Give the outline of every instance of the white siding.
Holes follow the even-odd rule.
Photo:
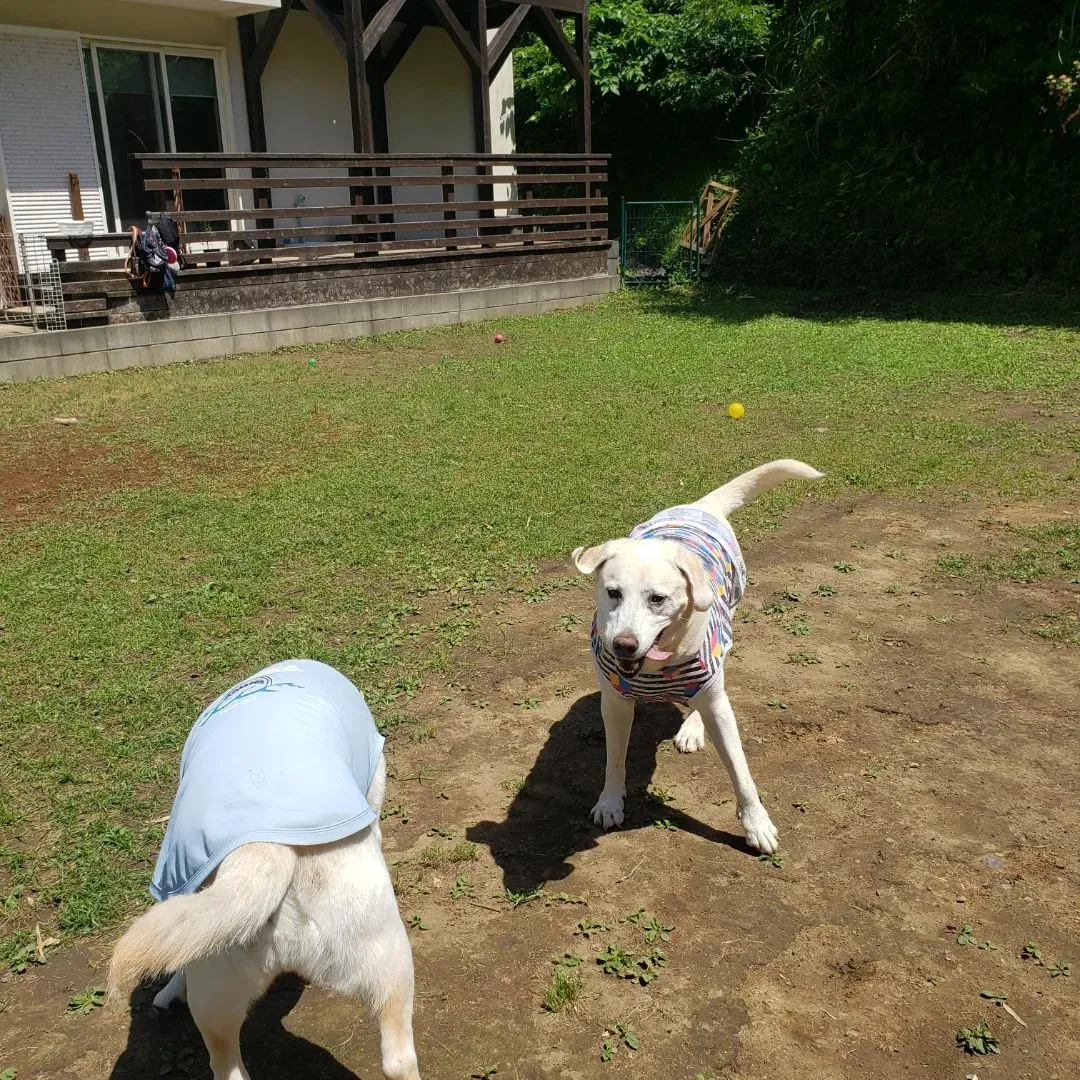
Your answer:
[[[58,222],[71,219],[68,173],[79,174],[84,215],[98,231],[106,231],[102,192],[85,90],[81,54],[76,37],[28,34],[0,31],[0,135],[7,185],[7,201],[13,231],[37,237],[56,230]]]

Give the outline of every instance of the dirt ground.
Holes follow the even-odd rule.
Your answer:
[[[843,504],[809,503],[746,551],[754,584],[741,606],[727,678],[752,769],[781,832],[782,866],[757,860],[741,841],[728,781],[713,750],[681,756],[670,743],[679,719],[673,708],[640,708],[631,743],[627,826],[603,836],[588,821],[603,776],[603,734],[586,648],[591,590],[557,586],[544,596],[488,598],[479,636],[461,649],[446,684],[426,684],[410,711],[426,728],[402,729],[394,738],[385,848],[398,880],[402,913],[424,923],[411,931],[417,966],[416,1032],[423,1075],[434,1080],[649,1077],[760,1080],[917,1077],[995,1080],[1073,1080],[1080,1075],[1080,828],[1080,669],[1074,652],[1034,633],[1048,612],[1077,617],[1080,585],[1066,582],[974,584],[934,573],[939,554],[993,552],[1007,546],[1007,525],[1075,519],[1080,505],[940,505],[864,497]],[[125,1008],[65,1016],[71,993],[102,981],[108,940],[57,953],[46,965],[0,981],[0,1065],[17,1067],[19,1080],[208,1076],[203,1047],[184,1009],[157,1020],[144,990]],[[245,1029],[245,1053],[252,1077],[371,1078],[379,1076],[376,1038],[356,1003],[282,981],[257,1008]],[[646,953],[643,929],[625,918],[640,907],[670,927],[666,966],[648,987],[602,973],[594,957],[611,943]],[[557,956],[581,956],[585,990],[573,1010],[552,1016],[540,1007]],[[954,1041],[958,1029],[985,1018],[1001,1043],[1000,1056],[967,1057]],[[478,845],[475,860],[439,865],[425,849],[466,838]],[[619,1020],[641,1039],[637,1052],[621,1042],[610,1062],[601,1062],[601,1042]],[[546,895],[511,907],[504,892],[540,887]],[[1044,964],[1020,957],[1031,939],[1040,943]],[[575,931],[583,919],[609,926],[586,938]],[[449,895],[462,874],[475,895]],[[1013,1015],[979,993],[1005,994]],[[808,616],[809,635],[790,633],[800,614]],[[1073,973],[1052,976],[1053,965],[1072,961]],[[820,663],[790,662],[793,651]]]

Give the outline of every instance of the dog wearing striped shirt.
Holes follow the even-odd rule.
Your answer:
[[[687,754],[703,748],[706,733],[721,756],[737,795],[737,813],[752,847],[768,855],[778,850],[779,834],[762,803],[745,759],[736,720],[724,686],[723,661],[732,644],[732,616],[746,585],[746,566],[727,516],[762,493],[789,479],[819,479],[824,475],[803,462],[787,459],[766,464],[743,474],[694,503],[665,510],[633,529],[628,537],[573,551],[571,559],[581,574],[596,574],[596,610],[590,639],[599,684],[606,742],[605,786],[592,812],[595,823],[608,830],[624,821],[625,761],[636,701],[666,701],[688,706],[689,712],[675,737],[676,748]]]

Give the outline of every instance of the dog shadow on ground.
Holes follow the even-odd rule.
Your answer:
[[[302,1077],[306,1080],[361,1080],[354,1072],[344,1066],[328,1051],[286,1030],[282,1022],[299,1000],[304,988],[303,980],[283,975],[273,983],[265,995],[256,1002],[244,1025],[241,1035],[241,1049],[244,1062],[252,1076]],[[110,1080],[141,1080],[160,1076],[183,1080],[210,1075],[209,1062],[202,1038],[186,1006],[178,1001],[165,1015],[152,1008],[152,998],[159,987],[141,986],[131,996],[131,1025],[127,1045],[110,1073]]]
[[[466,831],[469,840],[487,845],[504,874],[504,887],[514,892],[527,891],[567,877],[573,870],[569,857],[595,846],[602,831],[591,822],[591,810],[602,789],[605,765],[605,744],[599,692],[579,698],[561,719],[555,723],[521,790],[514,795],[504,822],[482,821]],[[637,705],[627,759],[627,794],[623,830],[650,827],[665,819],[676,828],[749,853],[744,838],[714,828],[648,794],[661,745],[674,736],[684,718],[673,705]],[[715,750],[708,746],[698,753],[711,755],[715,768],[724,770]]]

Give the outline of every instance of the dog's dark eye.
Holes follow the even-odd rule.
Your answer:
[[[621,590],[617,588],[607,588],[607,595],[612,601],[617,601],[621,600],[622,596]]]
[[[651,606],[660,606],[665,602],[667,598],[659,594],[651,594],[648,599]]]

